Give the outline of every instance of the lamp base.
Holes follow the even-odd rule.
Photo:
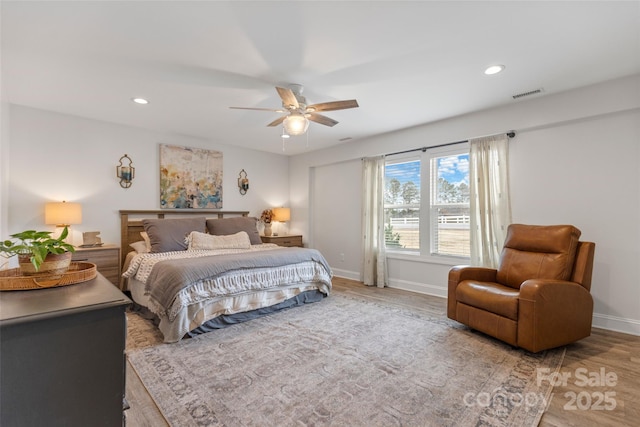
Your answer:
[[[55,239],[57,239],[61,236],[63,231],[65,227],[67,227],[68,233],[67,237],[62,240],[66,243],[75,246],[74,243],[73,232],[70,225],[56,225],[56,229],[52,232],[51,237]]]

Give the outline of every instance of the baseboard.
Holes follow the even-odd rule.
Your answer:
[[[362,279],[360,275],[360,272],[356,272],[347,270],[337,269],[332,267],[332,271],[334,275],[334,276],[352,280],[361,281]]]
[[[431,285],[422,283],[408,281],[395,279],[389,279],[388,287],[398,289],[410,291],[419,293],[443,298],[447,298],[447,288],[443,288],[442,286]]]
[[[437,286],[414,282],[394,279],[390,279],[387,287],[397,289],[419,293],[443,298],[447,298],[447,289]],[[354,280],[361,281],[360,273],[346,270],[332,269],[334,276]]]
[[[596,313],[594,313],[593,318],[592,326],[597,328],[619,332],[633,335],[640,336],[640,322],[639,320],[623,318],[619,317]]]

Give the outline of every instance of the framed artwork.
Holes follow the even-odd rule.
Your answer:
[[[172,209],[222,209],[223,184],[223,171],[222,152],[197,148],[184,147],[164,144],[160,144],[160,191],[161,197],[160,204],[161,208]]]

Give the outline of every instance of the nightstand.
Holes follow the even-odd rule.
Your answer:
[[[84,248],[82,247],[76,247],[72,257],[72,261],[84,261],[96,264],[98,271],[107,279],[116,286],[119,287],[120,277],[120,248],[116,245],[105,245],[101,246]]]
[[[272,243],[276,244],[280,246],[291,247],[303,247],[302,235],[282,235],[280,236],[260,236],[263,243]]]

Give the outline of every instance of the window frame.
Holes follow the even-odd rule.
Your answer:
[[[471,257],[448,254],[441,254],[434,251],[434,237],[432,231],[432,221],[438,218],[432,219],[431,181],[433,177],[437,177],[437,171],[432,170],[432,159],[449,156],[457,156],[461,154],[470,154],[470,144],[466,142],[453,145],[429,148],[420,152],[413,152],[387,156],[385,160],[385,172],[387,165],[400,163],[413,160],[420,160],[420,193],[419,222],[419,249],[403,249],[385,245],[386,253],[392,257],[401,258],[405,255],[411,257],[419,257],[430,261],[441,262],[459,262],[469,260]]]

